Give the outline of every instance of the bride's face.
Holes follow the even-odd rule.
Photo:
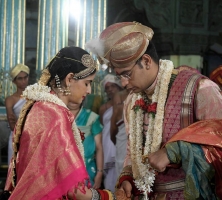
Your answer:
[[[71,95],[69,95],[69,101],[70,103],[81,104],[84,99],[85,99],[87,95],[91,93],[91,86],[92,82],[95,77],[95,74],[93,74],[83,79],[75,80],[73,79],[71,82],[70,87]]]

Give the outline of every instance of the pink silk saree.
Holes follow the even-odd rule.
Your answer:
[[[89,179],[86,170],[84,162],[77,147],[72,130],[72,123],[75,117],[66,108],[52,103],[44,102],[36,102],[31,109],[27,117],[20,140],[20,146],[17,158],[16,171],[17,169],[17,183],[15,188],[12,188],[11,181],[12,174],[11,169],[11,165],[9,170],[5,190],[13,190],[10,199],[21,199],[26,200],[35,199],[39,199],[43,200],[48,199],[59,199],[64,195],[66,196],[67,192],[76,188],[83,189],[86,183]]]

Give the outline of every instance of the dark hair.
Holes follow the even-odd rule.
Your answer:
[[[156,64],[159,64],[159,57],[156,50],[154,43],[151,41],[149,41],[149,44],[144,54],[148,54],[154,61]]]
[[[71,47],[66,47],[61,49],[51,61],[47,66],[48,69],[51,75],[49,82],[54,79],[57,74],[60,80],[63,80],[70,72],[74,73],[78,73],[82,71],[87,68],[87,67],[82,64],[81,60],[82,56],[89,53],[81,48],[80,47],[70,46]],[[88,76],[95,73],[96,71],[96,69],[92,71]]]

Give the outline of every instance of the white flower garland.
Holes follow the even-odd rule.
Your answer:
[[[154,92],[152,96],[152,103],[157,103],[157,108],[155,118],[153,118],[152,113],[149,113],[149,124],[148,129],[146,135],[146,141],[144,149],[144,155],[147,155],[158,150],[159,150],[162,141],[163,123],[165,103],[167,98],[168,86],[170,82],[171,75],[174,68],[173,63],[168,60],[160,60],[159,73],[158,71],[157,81]],[[140,109],[136,112],[132,109],[130,109],[129,118],[129,131],[130,149],[132,165],[133,174],[135,181],[136,186],[139,190],[144,192],[145,199],[147,199],[147,193],[152,192],[151,186],[152,188],[155,178],[155,171],[151,168],[149,164],[143,164],[142,161],[143,156],[142,153],[143,131],[143,127],[144,115],[142,109]],[[130,107],[131,106],[135,105],[135,101],[139,99],[143,98],[141,94],[133,94],[132,99],[130,103]]]
[[[41,85],[37,83],[34,84],[27,87],[23,92],[22,96],[25,98],[36,101],[44,101],[53,103],[64,107],[68,109],[64,102],[55,95],[54,95],[50,93],[51,89],[50,87]],[[72,129],[75,141],[78,148],[83,159],[84,161],[84,149],[80,134],[75,122],[74,120],[72,124]]]

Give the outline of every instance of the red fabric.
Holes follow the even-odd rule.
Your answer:
[[[104,192],[102,190],[98,189],[97,190],[100,195],[100,199],[102,200],[105,200]]]
[[[100,190],[96,190],[99,192],[100,196],[100,200],[109,200],[109,195],[107,191]]]

